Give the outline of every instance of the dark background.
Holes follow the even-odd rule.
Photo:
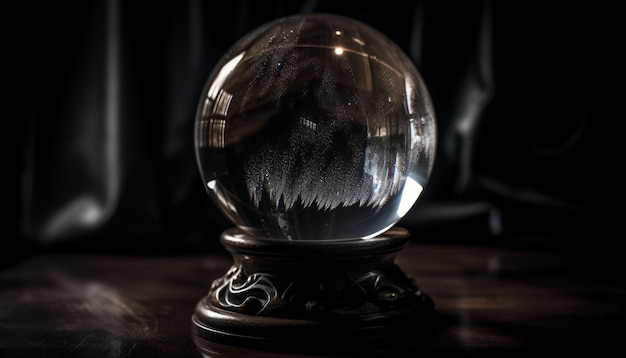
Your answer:
[[[5,7],[4,47],[6,91],[1,144],[0,189],[2,212],[0,249],[5,266],[43,250],[91,250],[117,252],[196,252],[215,248],[221,231],[230,226],[204,192],[193,150],[193,120],[202,85],[219,58],[236,40],[254,28],[277,17],[306,12],[331,12],[359,19],[389,36],[413,59],[430,90],[438,122],[438,148],[434,172],[421,199],[399,224],[410,229],[416,241],[458,244],[491,244],[568,252],[618,260],[620,240],[615,219],[622,203],[619,181],[617,126],[623,120],[615,93],[621,91],[616,56],[623,41],[617,30],[616,10],[585,2],[556,3],[476,1],[256,1],[236,0],[225,2],[190,0],[158,2],[101,0],[60,2],[36,1]]]

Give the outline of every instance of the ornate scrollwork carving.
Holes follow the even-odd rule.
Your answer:
[[[330,275],[322,279],[318,276],[312,278],[306,275],[299,277],[287,276],[282,278],[272,274],[258,272],[250,273],[241,265],[234,265],[223,277],[214,281],[211,289],[213,303],[227,310],[261,316],[293,316],[305,317],[313,314],[317,317],[341,315],[347,313],[371,313],[384,312],[414,304],[420,293],[413,280],[408,277],[394,264],[386,271],[370,271],[355,273],[348,272]]]
[[[255,273],[249,274],[243,266],[232,266],[228,272],[221,278],[214,281],[212,287],[214,297],[221,307],[234,311],[243,312],[258,315],[262,313],[278,297],[278,291],[275,285],[276,278],[270,275],[263,273]]]

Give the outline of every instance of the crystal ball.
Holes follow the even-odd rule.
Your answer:
[[[436,121],[428,89],[416,67],[396,43],[376,29],[358,20],[338,15],[317,13],[286,16],[261,25],[238,40],[220,59],[205,82],[195,117],[195,151],[200,173],[208,194],[227,218],[244,232],[254,237],[287,240],[333,240],[370,239],[388,230],[404,217],[419,198],[432,172],[436,143]]]

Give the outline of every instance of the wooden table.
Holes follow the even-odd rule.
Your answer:
[[[540,353],[592,353],[596,356],[618,356],[626,351],[622,340],[626,338],[626,287],[624,278],[614,269],[623,265],[588,259],[581,256],[503,247],[414,243],[398,254],[396,262],[406,273],[415,278],[420,287],[434,299],[437,309],[437,319],[428,338],[416,346],[408,342],[406,347],[388,347],[393,356],[474,356]],[[224,274],[231,264],[231,257],[224,250],[216,249],[206,253],[175,255],[144,255],[83,252],[44,252],[0,271],[0,357],[202,357],[192,336],[190,318],[199,299],[206,294],[212,281]],[[286,357],[307,356],[299,353],[245,350],[216,342],[210,349],[223,356]],[[387,352],[381,351],[371,355],[385,356]]]

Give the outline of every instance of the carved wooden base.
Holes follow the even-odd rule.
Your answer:
[[[393,228],[382,235],[373,239],[326,242],[304,242],[254,238],[234,228],[222,233],[221,242],[232,254],[235,263],[224,276],[214,281],[207,295],[199,301],[192,319],[192,328],[198,340],[249,346],[319,348],[328,345],[334,347],[338,344],[385,342],[411,334],[423,328],[434,314],[435,307],[431,298],[420,290],[413,279],[407,276],[394,262],[397,253],[409,243],[409,232],[400,228]]]

